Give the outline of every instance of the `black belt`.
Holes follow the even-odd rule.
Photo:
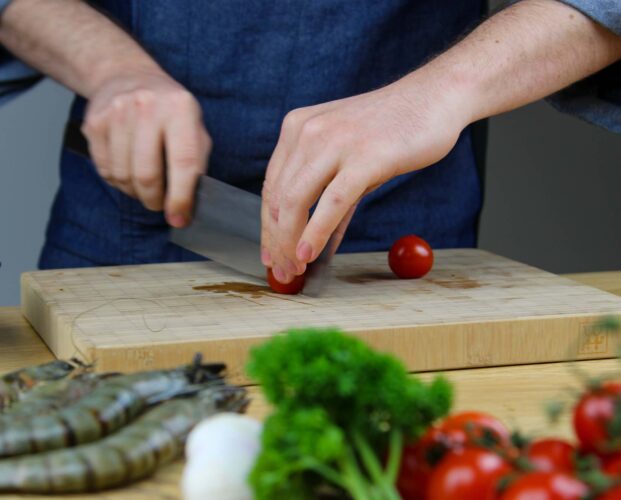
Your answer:
[[[81,130],[82,123],[75,121],[69,121],[65,128],[63,143],[64,148],[76,154],[90,159],[90,154],[87,140]]]

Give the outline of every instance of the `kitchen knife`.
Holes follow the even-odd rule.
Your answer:
[[[242,273],[266,280],[266,269],[260,258],[261,214],[261,197],[208,176],[202,176],[199,181],[195,199],[194,217],[188,227],[171,230],[170,241],[189,250]],[[332,244],[328,244],[317,260],[308,266],[303,293],[310,296],[318,296],[327,281]]]

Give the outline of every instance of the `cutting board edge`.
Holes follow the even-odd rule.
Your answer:
[[[410,372],[442,371],[455,369],[513,365],[586,359],[603,359],[616,357],[616,346],[609,333],[599,333],[596,339],[588,328],[601,314],[538,317],[515,320],[494,320],[486,322],[458,323],[410,327],[362,329],[348,332],[377,349],[398,356]],[[96,371],[129,371],[165,368],[189,362],[196,352],[201,352],[207,361],[227,361],[229,376],[233,382],[247,384],[252,382],[244,375],[244,367],[251,347],[267,340],[270,335],[239,338],[159,343],[149,346],[98,347],[87,346],[83,349],[87,354],[86,362],[95,362]],[[56,356],[66,358],[76,354],[74,345],[66,345],[58,350],[50,347]],[[444,352],[438,352],[437,345],[443,346]],[[414,330],[416,341],[412,341]]]
[[[69,359],[75,356],[84,360],[94,357],[94,348],[88,340],[76,338],[73,334],[72,324],[75,320],[67,315],[59,314],[54,314],[56,305],[55,301],[46,301],[40,292],[40,287],[35,279],[28,273],[23,273],[20,278],[21,314],[27,320],[39,336],[56,357],[62,359]],[[72,333],[66,336],[58,335],[57,331],[68,331]]]

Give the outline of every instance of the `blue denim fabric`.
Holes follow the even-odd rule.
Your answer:
[[[396,79],[424,62],[431,54],[438,53],[476,21],[482,8],[479,0],[455,1],[363,0],[357,2],[329,0],[271,2],[267,1],[225,0],[205,2],[153,0],[149,2],[107,1],[102,5],[131,31],[168,72],[196,95],[202,105],[205,123],[215,143],[208,168],[212,176],[259,194],[267,164],[277,140],[282,119],[289,110],[365,92]],[[40,268],[192,260],[198,257],[167,242],[168,230],[161,213],[150,212],[100,179],[89,161],[65,151],[61,163],[62,185],[55,201],[40,262]],[[448,158],[423,171],[398,177],[362,200],[340,251],[386,250],[398,236],[411,232],[424,236],[434,248],[473,246],[481,197],[469,130],[465,131]],[[71,113],[75,120],[81,118],[85,103],[78,98]]]
[[[547,101],[560,111],[572,114],[592,123],[614,132],[621,133],[621,62],[617,62],[604,70],[561,91],[549,97]],[[575,8],[621,37],[621,0],[560,0],[564,3]]]

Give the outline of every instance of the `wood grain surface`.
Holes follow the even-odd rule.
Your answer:
[[[603,334],[593,334],[588,326],[602,314],[621,313],[621,298],[481,250],[438,250],[433,271],[421,280],[398,280],[388,271],[385,253],[340,255],[333,260],[333,279],[320,298],[276,295],[260,282],[249,281],[211,262],[40,271],[22,275],[22,312],[58,358],[78,356],[104,370],[132,370],[167,367],[186,362],[199,350],[206,358],[226,361],[233,382],[247,382],[242,371],[250,348],[282,329],[298,326],[338,326],[362,338],[377,349],[398,355],[412,371],[420,371],[610,357],[615,351],[615,344]]]
[[[455,386],[456,394],[455,410],[474,409],[491,412],[508,424],[534,435],[543,433],[570,437],[572,432],[566,414],[556,427],[549,425],[542,410],[545,403],[553,399],[567,400],[566,387],[577,387],[576,369],[589,374],[614,376],[619,374],[620,366],[618,360],[599,360],[595,361],[580,361],[571,366],[567,363],[552,363],[446,371],[445,374]],[[48,361],[54,357],[22,316],[17,308],[0,308],[0,373],[28,365]],[[177,499],[180,493],[178,485],[183,465],[181,460],[162,469],[151,478],[125,488],[89,495],[73,495],[65,498],[73,499],[92,498],[112,500],[134,499]],[[588,273],[570,276],[576,281],[621,295],[621,272],[607,273]],[[258,418],[264,417],[269,410],[257,387],[249,387],[253,400],[248,413]],[[32,498],[45,499],[62,497],[6,495],[2,498]],[[419,375],[427,379],[434,374],[426,373]]]

